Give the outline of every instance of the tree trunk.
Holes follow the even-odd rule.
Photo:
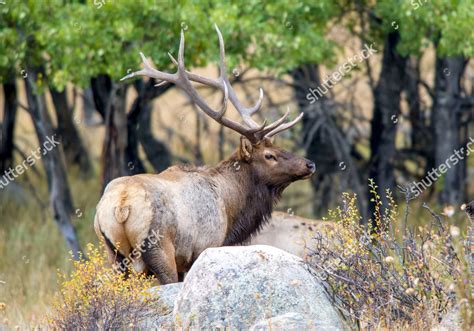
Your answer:
[[[420,72],[419,63],[419,57],[411,57],[407,59],[404,89],[409,107],[409,117],[412,129],[411,130],[411,144],[413,149],[422,154],[423,157],[427,157],[431,154],[429,150],[432,148],[432,144],[429,126],[427,120],[428,118],[422,108],[419,91]]]
[[[111,180],[129,174],[129,168],[133,168],[133,164],[125,164],[125,154],[127,143],[127,120],[125,106],[126,93],[127,85],[117,85],[113,84],[107,107],[105,122],[106,129],[102,152],[102,192]]]
[[[3,117],[0,135],[0,173],[4,173],[9,168],[13,165],[14,133],[17,110],[17,90],[15,76],[11,75],[7,81],[3,84],[4,96],[4,104]]]
[[[428,109],[424,108],[423,110],[419,91],[420,81],[420,58],[412,56],[407,60],[406,67],[405,81],[404,88],[409,108],[409,118],[411,125],[411,148],[415,154],[420,157],[420,161],[424,161],[424,167],[422,173],[426,173],[433,168],[435,163],[434,156],[434,152],[433,133],[429,122]],[[416,178],[417,181],[423,178]]]
[[[165,144],[161,141],[155,138],[152,133],[151,128],[151,106],[149,103],[144,109],[140,121],[140,130],[138,131],[139,137],[140,142],[150,163],[151,163],[153,167],[156,172],[160,172],[168,168],[171,164],[172,156],[169,150]]]
[[[315,162],[317,170],[316,175],[312,177],[311,183],[315,192],[314,207],[315,216],[323,216],[331,202],[338,200],[342,192],[349,188],[359,196],[358,202],[361,213],[365,217],[366,206],[363,197],[365,192],[360,179],[360,172],[351,155],[352,147],[338,125],[335,118],[330,114],[335,114],[335,109],[331,101],[325,96],[311,104],[307,98],[309,88],[315,88],[319,86],[321,81],[318,66],[314,64],[305,64],[291,72],[294,81],[296,97],[300,111],[304,111],[303,124],[303,141],[307,157]],[[344,166],[339,165],[343,162]]]
[[[377,85],[374,91],[374,112],[371,124],[371,136],[370,141],[371,153],[369,178],[373,179],[378,187],[377,192],[381,199],[382,203],[379,211],[383,214],[388,205],[388,201],[385,193],[387,189],[394,191],[395,184],[394,169],[394,165],[396,158],[396,153],[395,142],[398,118],[400,115],[400,98],[403,87],[406,59],[399,54],[396,49],[400,39],[399,32],[391,32],[386,36],[382,62],[382,67]],[[375,210],[375,206],[370,200],[373,198],[369,192],[369,216],[374,215]]]
[[[138,95],[134,102],[130,111],[127,116],[127,144],[125,154],[127,167],[130,174],[132,175],[146,172],[145,168],[139,156],[139,146],[138,131],[140,127],[139,119],[143,108],[147,106],[144,100],[146,87],[155,81],[150,80],[145,84],[142,79],[135,82],[138,93]],[[153,88],[153,84],[152,86],[148,88]]]
[[[43,162],[47,176],[51,207],[53,211],[54,219],[73,254],[75,259],[79,258],[81,250],[75,229],[71,222],[71,215],[73,212],[73,205],[63,161],[61,146],[57,146],[57,144],[51,120],[46,108],[46,104],[44,94],[38,94],[37,89],[36,82],[38,78],[37,71],[30,69],[25,83],[28,102],[28,109],[34,124],[40,147],[42,151],[40,156]],[[49,152],[45,149],[49,140],[48,146],[52,146]]]
[[[128,127],[126,111],[126,92],[129,85],[119,84],[115,84],[108,75],[100,75],[91,79],[91,87],[93,95],[94,103],[98,112],[103,117],[105,125],[105,135],[102,148],[101,162],[102,166],[102,192],[110,181],[118,177],[133,174],[134,169],[140,166],[137,161],[127,161],[126,156],[128,139]]]
[[[125,106],[127,85],[122,84],[118,85],[113,83],[111,79],[108,75],[100,75],[91,79],[91,86],[94,103],[98,112],[103,118],[105,125],[105,135],[102,148],[101,162],[102,166],[102,193],[110,181],[118,177],[128,175],[130,170],[134,168],[134,164],[125,162],[125,156],[128,137],[127,132],[127,120]]]
[[[194,157],[194,163],[197,165],[202,165],[204,164],[204,160],[201,149],[201,138],[202,122],[202,118],[199,110],[195,107],[192,108],[195,110],[196,120],[196,121],[195,141],[196,141],[193,151]]]
[[[171,156],[165,144],[155,138],[151,131],[151,119],[152,103],[153,99],[162,95],[172,86],[169,84],[160,88],[156,88],[154,80],[150,80],[147,82],[140,81],[137,84],[138,95],[132,106],[131,110],[128,115],[128,130],[127,163],[136,164],[135,173],[145,172],[144,166],[138,156],[138,143],[140,142],[148,159],[156,171],[159,172],[169,167],[171,163]]]
[[[465,164],[466,161],[464,153],[461,157],[456,157],[460,163],[453,165],[449,159],[461,146],[461,139],[460,135],[461,127],[460,123],[461,101],[460,91],[461,91],[460,81],[467,63],[466,59],[461,56],[450,58],[441,58],[437,57],[436,62],[435,95],[433,110],[433,119],[435,150],[435,163],[437,167],[446,162],[451,163],[451,165],[444,175],[442,180],[443,186],[439,198],[440,203],[452,205],[461,203],[465,196]]]
[[[100,75],[91,79],[91,87],[93,94],[93,99],[96,109],[101,116],[105,123],[108,102],[111,94],[112,86],[112,82],[111,78],[107,75]]]
[[[159,89],[154,87],[154,81],[150,80],[145,83],[137,80],[134,84],[139,94],[132,105],[130,112],[126,115],[125,102],[127,85],[114,85],[108,76],[100,76],[91,82],[95,105],[100,113],[105,113],[106,133],[103,148],[102,158],[103,168],[102,176],[103,188],[113,179],[121,176],[137,174],[145,172],[145,167],[139,156],[139,143],[141,143],[148,159],[156,171],[162,171],[171,165],[171,156],[165,145],[154,138],[151,132],[151,101],[165,92],[172,86],[168,85]]]
[[[69,165],[77,165],[84,176],[88,178],[91,174],[92,168],[87,150],[85,149],[78,131],[74,123],[72,115],[72,111],[68,105],[67,98],[67,94],[66,89],[60,92],[53,88],[50,89],[50,90],[56,113],[57,119],[57,132],[62,144],[66,159],[66,163]]]
[[[88,87],[83,90],[82,100],[83,104],[84,118],[84,124],[89,126],[103,124],[100,120],[98,120],[94,119],[94,115],[96,111],[96,108],[94,100],[94,95],[91,87]]]
[[[219,161],[222,161],[224,158],[224,149],[225,141],[224,128],[222,125],[219,127],[218,140],[218,153]]]

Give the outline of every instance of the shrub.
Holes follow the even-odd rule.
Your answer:
[[[380,199],[376,192],[376,186],[371,182],[370,186],[376,208],[374,215],[376,229],[362,225],[355,195],[343,194],[344,206],[329,212],[329,218],[336,222],[335,228],[316,231],[312,246],[308,248],[308,262],[319,278],[325,280],[332,301],[340,309],[344,316],[360,328],[368,329],[391,328],[396,329],[409,327],[417,329],[428,329],[438,323],[441,319],[456,303],[460,303],[464,324],[472,324],[472,297],[468,283],[470,281],[462,243],[459,238],[459,228],[449,228],[443,225],[441,218],[427,206],[423,206],[433,215],[431,224],[413,229],[404,226],[400,229],[396,227],[397,207],[390,192],[386,192],[389,205],[382,216]],[[403,225],[407,225],[408,199]]]
[[[145,290],[152,286],[153,278],[130,271],[127,275],[115,271],[107,266],[104,250],[100,250],[89,243],[86,252],[88,259],[83,258],[73,262],[74,269],[70,276],[58,273],[60,284],[60,293],[53,305],[54,312],[49,321],[51,328],[64,330],[105,330],[134,327],[149,315],[156,302]]]

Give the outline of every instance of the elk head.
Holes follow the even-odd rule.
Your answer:
[[[222,125],[235,131],[241,135],[241,143],[238,153],[238,159],[251,167],[255,175],[266,184],[285,187],[293,181],[310,177],[315,171],[314,163],[304,158],[292,154],[272,144],[271,138],[277,134],[294,126],[303,117],[303,113],[299,114],[293,121],[285,122],[289,114],[289,108],[281,118],[270,124],[266,125],[266,119],[261,125],[252,119],[252,115],[258,111],[261,107],[264,94],[262,89],[255,105],[251,107],[245,107],[238,99],[236,94],[229,81],[226,71],[224,41],[219,28],[215,25],[218,36],[220,52],[219,78],[215,79],[205,77],[186,71],[184,63],[184,34],[182,30],[177,60],[168,52],[171,61],[177,66],[177,72],[173,74],[162,72],[152,67],[146,57],[140,53],[144,65],[144,69],[130,74],[121,79],[124,80],[138,75],[156,79],[161,81],[155,86],[162,86],[169,83],[173,83],[185,91],[194,103],[196,103],[203,112]],[[223,103],[220,110],[213,110],[199,94],[191,82],[196,82],[219,89],[224,95]],[[224,116],[229,99],[242,118],[242,124]]]
[[[285,187],[296,180],[309,178],[315,173],[315,164],[311,161],[295,155],[272,144],[272,142],[267,137],[253,145],[247,138],[242,136],[238,154],[239,160],[250,165],[258,178],[264,183],[269,186],[281,187]]]

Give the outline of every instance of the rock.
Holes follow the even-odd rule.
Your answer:
[[[156,311],[156,305],[152,308],[155,310],[150,312],[150,317],[146,320],[141,322],[140,327],[142,329],[154,329],[171,328],[173,324],[173,318],[172,311],[173,311],[176,299],[183,287],[183,283],[175,283],[151,288],[147,290],[151,295],[158,298],[158,311]]]
[[[312,326],[308,324],[304,317],[300,314],[291,312],[286,314],[263,320],[259,321],[250,328],[250,331],[259,331],[282,330],[291,331],[308,330],[312,328]]]
[[[249,329],[258,321],[279,317],[278,322],[284,318],[279,315],[292,313],[300,316],[290,315],[294,323],[316,326],[320,330],[346,329],[342,319],[331,303],[322,285],[312,274],[300,258],[273,247],[261,245],[256,246],[247,246],[212,248],[205,250],[195,262],[184,281],[184,285],[176,300],[172,316],[178,327],[189,328],[216,328]]]

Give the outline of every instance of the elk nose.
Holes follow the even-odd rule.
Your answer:
[[[315,172],[316,166],[315,168],[315,163],[311,161],[307,161],[306,164],[307,168],[310,170],[312,171],[310,172]]]

